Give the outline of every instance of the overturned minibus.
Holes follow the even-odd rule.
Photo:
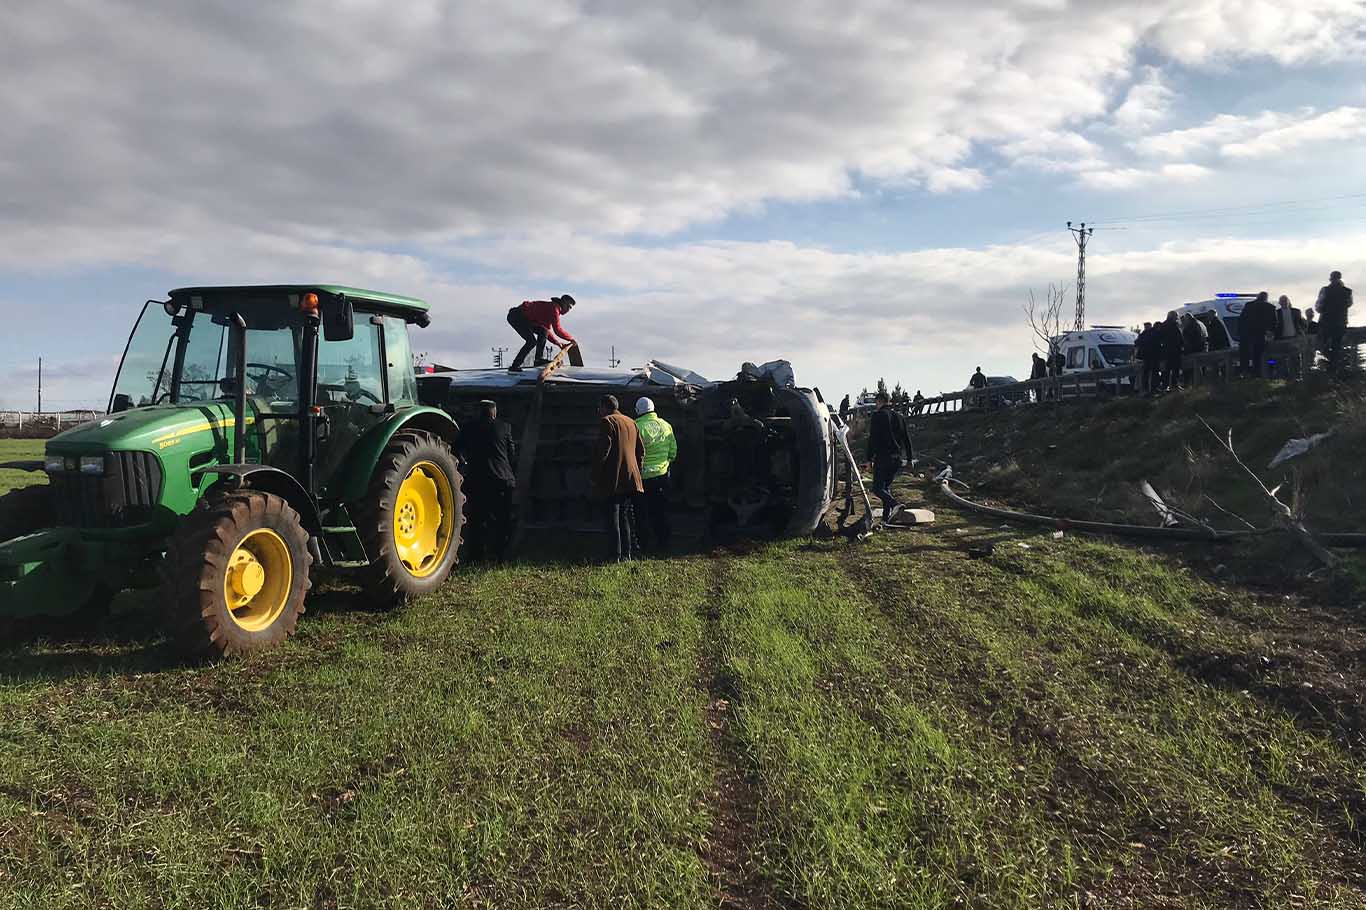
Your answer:
[[[694,546],[741,537],[795,537],[813,533],[830,504],[835,486],[835,437],[830,410],[818,390],[796,387],[787,364],[746,365],[733,380],[713,383],[693,372],[653,361],[641,368],[621,369],[563,366],[543,378],[536,372],[513,373],[503,370],[453,370],[418,373],[419,400],[445,410],[460,424],[476,421],[481,400],[493,400],[517,441],[516,540],[529,532],[597,533],[603,526],[591,496],[591,464],[599,430],[598,402],[605,393],[616,396],[624,413],[634,415],[638,398],[651,397],[659,414],[673,425],[679,452],[670,474],[669,496],[676,539]]]

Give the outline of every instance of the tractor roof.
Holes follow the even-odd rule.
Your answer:
[[[416,298],[340,285],[318,284],[296,284],[291,285],[211,286],[177,288],[170,291],[170,296],[191,295],[220,295],[241,293],[258,294],[263,292],[293,294],[315,291],[333,295],[344,295],[354,301],[365,301],[375,303],[390,309],[416,313],[425,313],[430,308],[426,301]]]

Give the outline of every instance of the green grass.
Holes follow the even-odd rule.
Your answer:
[[[45,440],[11,439],[0,439],[0,463],[18,460],[40,459],[43,455]],[[36,483],[46,483],[46,477],[40,472],[29,472],[0,468],[0,496],[13,489]]]
[[[0,907],[706,907],[727,906],[862,907],[1360,907],[1366,902],[1361,677],[1366,634],[1355,614],[1208,585],[1168,556],[1075,538],[981,529],[942,509],[933,529],[875,536],[867,545],[802,540],[624,567],[528,565],[462,572],[439,593],[391,615],[361,612],[340,587],[318,594],[290,644],[252,659],[209,666],[177,665],[136,610],[111,619],[94,637],[26,641],[0,654]],[[992,541],[995,554],[976,560],[966,548]]]

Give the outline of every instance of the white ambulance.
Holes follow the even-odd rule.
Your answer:
[[[1064,357],[1062,374],[1127,366],[1134,362],[1136,333],[1117,326],[1093,326],[1088,329],[1069,332],[1056,336],[1052,340],[1053,348]]]

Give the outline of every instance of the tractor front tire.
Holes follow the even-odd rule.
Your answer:
[[[46,484],[37,484],[13,490],[0,497],[0,543],[50,527],[56,522],[51,488]]]
[[[307,534],[296,511],[281,497],[259,491],[241,490],[218,496],[185,517],[169,544],[164,573],[169,628],[180,649],[194,656],[225,657],[268,649],[281,643],[295,631],[310,584],[309,575],[312,563]]]
[[[365,500],[357,511],[357,526],[371,563],[362,573],[362,588],[367,599],[380,608],[392,607],[439,588],[455,566],[462,533],[464,499],[456,460],[448,444],[435,434],[417,429],[397,432],[379,458]]]

